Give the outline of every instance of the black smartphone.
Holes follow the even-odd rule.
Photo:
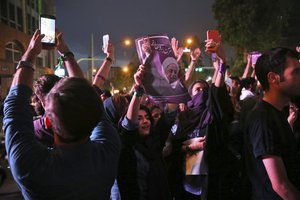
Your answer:
[[[45,35],[43,39],[42,40],[42,44],[46,46],[53,46],[56,44],[55,29],[55,25],[56,17],[51,15],[42,14],[41,16],[40,14],[40,28],[41,34],[43,34]]]

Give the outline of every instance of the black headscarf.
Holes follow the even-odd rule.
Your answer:
[[[212,122],[212,115],[207,105],[207,101],[209,100],[209,92],[211,92],[207,89],[203,89],[205,90],[200,91],[194,96],[192,98],[187,104],[188,108],[187,110],[180,113],[179,113],[177,121],[177,129],[175,137],[184,137],[191,132],[196,129],[201,129],[205,127]]]

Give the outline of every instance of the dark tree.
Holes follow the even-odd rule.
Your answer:
[[[218,22],[218,27],[222,35],[222,40],[235,48],[237,56],[236,58],[235,67],[241,67],[241,59],[243,60],[245,53],[256,50],[261,51],[278,46],[286,46],[294,48],[300,42],[300,28],[299,26],[300,14],[299,10],[300,6],[299,0],[272,0],[274,1],[266,0],[215,0],[213,7],[215,18]]]

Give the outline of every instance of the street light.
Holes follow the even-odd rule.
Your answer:
[[[131,40],[127,39],[124,40],[124,45],[126,46],[130,46],[131,44]]]
[[[190,45],[194,42],[193,41],[191,38],[188,38],[186,41],[187,44]]]
[[[129,70],[127,66],[123,67],[123,72],[127,73]]]

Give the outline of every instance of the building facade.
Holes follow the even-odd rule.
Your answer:
[[[21,57],[25,51],[33,33],[39,26],[39,14],[46,14],[55,15],[55,11],[54,0],[1,0],[0,3],[0,100],[2,101],[6,96],[14,76],[16,67]],[[48,51],[43,50],[37,59],[36,64],[35,78],[36,78],[43,74],[53,73],[53,69],[56,64],[56,54],[54,50]]]

